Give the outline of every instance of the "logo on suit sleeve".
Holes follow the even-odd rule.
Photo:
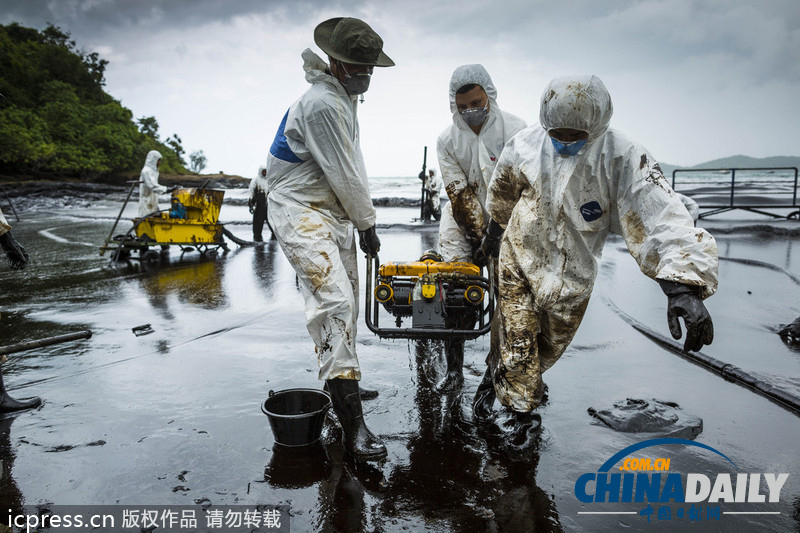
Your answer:
[[[603,213],[602,209],[600,205],[597,201],[592,201],[585,204],[580,207],[580,212],[586,222],[591,222],[600,218]]]

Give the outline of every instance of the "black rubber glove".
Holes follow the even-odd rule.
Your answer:
[[[22,245],[17,242],[10,231],[0,236],[0,244],[7,255],[9,262],[10,269],[19,270],[25,268],[25,267],[29,261],[29,255]]]
[[[255,204],[256,203],[254,198],[250,198],[248,201],[248,206],[250,214],[254,214]]]
[[[495,258],[499,257],[501,240],[504,231],[500,225],[490,218],[486,233],[482,239],[478,250],[475,255],[476,264],[483,267],[489,260],[489,258]]]
[[[713,340],[713,324],[709,314],[698,294],[696,287],[691,286],[672,281],[657,280],[662,290],[668,298],[667,316],[670,332],[674,339],[679,340],[682,334],[679,317],[682,317],[687,330],[687,334],[684,346],[684,351],[699,351],[703,345],[710,345]]]
[[[359,244],[362,251],[367,255],[374,256],[380,251],[380,241],[377,235],[375,225],[365,230],[359,230]]]

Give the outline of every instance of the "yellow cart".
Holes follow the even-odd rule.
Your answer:
[[[157,262],[160,257],[159,252],[150,248],[157,247],[177,246],[183,251],[197,250],[202,254],[217,252],[220,247],[226,252],[230,250],[222,237],[226,232],[223,225],[219,223],[219,216],[225,191],[220,189],[194,188],[177,188],[172,191],[169,210],[161,210],[133,220],[133,227],[125,234],[111,237],[134,188],[138,182],[134,182],[106,242],[100,249],[101,256],[107,251],[112,251],[112,261],[126,260],[135,257],[145,262],[152,263]]]

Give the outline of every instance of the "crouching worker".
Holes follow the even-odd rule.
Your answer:
[[[388,67],[395,64],[382,51],[383,41],[365,22],[352,18],[334,18],[317,25],[314,34],[315,42],[329,56],[327,63],[308,48],[303,53],[305,77],[312,86],[287,110],[267,157],[268,220],[284,253],[296,272],[305,301],[307,328],[315,343],[319,366],[319,379],[325,381],[332,398],[334,410],[342,426],[346,448],[356,460],[378,460],[388,455],[385,446],[367,427],[364,420],[358,382],[361,376],[355,345],[358,310],[358,269],[354,229],[358,229],[360,249],[371,257],[381,249],[375,226],[376,217],[369,189],[366,169],[360,147],[357,114],[358,96],[368,90],[374,66]]]
[[[544,387],[541,374],[554,365],[573,339],[589,302],[603,248],[609,232],[620,234],[643,273],[658,282],[667,297],[667,315],[670,332],[675,339],[681,338],[680,316],[687,329],[684,350],[697,350],[713,341],[713,324],[702,300],[712,295],[717,289],[718,257],[716,242],[706,230],[694,227],[693,219],[664,177],[656,161],[644,147],[609,126],[613,109],[610,96],[601,80],[593,75],[557,78],[548,85],[541,98],[540,124],[523,130],[506,144],[489,186],[487,205],[491,221],[481,246],[488,255],[499,256],[499,305],[502,321],[499,356],[489,362],[497,398],[516,418],[510,445],[524,448],[533,445],[540,431],[541,417],[533,411],[541,404]]]

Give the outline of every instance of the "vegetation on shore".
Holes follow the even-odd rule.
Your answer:
[[[163,141],[159,136],[156,117],[144,117],[134,120],[132,112],[104,91],[106,61],[94,52],[88,53],[78,49],[68,33],[51,24],[41,31],[12,23],[0,26],[0,101],[0,175],[36,178],[67,178],[89,181],[123,182],[126,176],[138,176],[148,151],[157,149],[162,155],[161,173],[188,175],[181,138],[174,134]],[[205,160],[201,152],[191,154],[192,163]]]

